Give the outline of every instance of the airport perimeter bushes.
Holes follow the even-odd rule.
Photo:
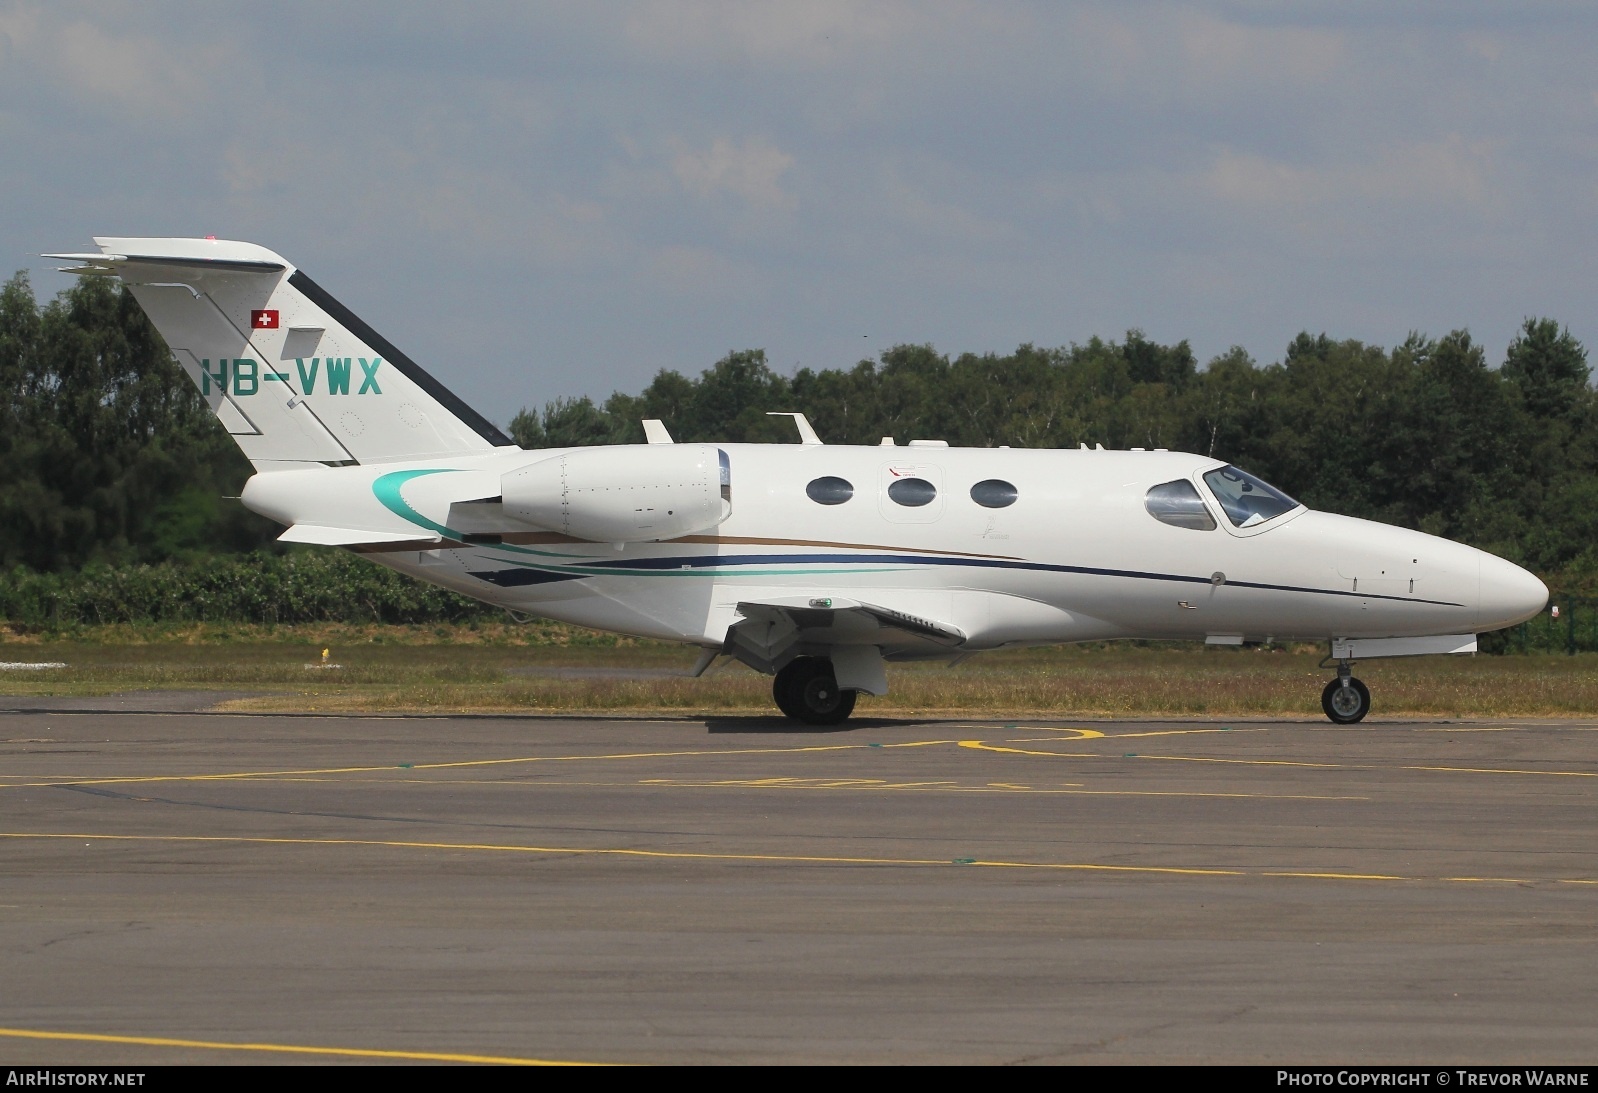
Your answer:
[[[504,620],[504,611],[404,576],[348,553],[319,551],[282,554],[252,553],[149,565],[112,566],[93,563],[75,572],[39,573],[19,567],[0,578],[0,618],[13,627],[39,631],[63,631],[87,626],[220,622],[274,625],[333,622],[359,624],[460,624],[480,620]]]

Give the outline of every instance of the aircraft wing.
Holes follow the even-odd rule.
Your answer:
[[[879,648],[882,656],[891,659],[945,656],[965,642],[966,635],[953,625],[878,605],[833,597],[820,597],[737,603],[736,611],[742,618],[730,627],[722,651],[761,671],[770,672],[799,655],[837,656],[840,647]]]

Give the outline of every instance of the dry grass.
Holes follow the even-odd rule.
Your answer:
[[[317,647],[363,645],[459,645],[525,647],[630,648],[642,646],[678,647],[611,634],[543,619],[517,624],[508,620],[459,624],[390,624],[360,623],[270,624],[198,622],[164,623],[118,623],[79,627],[53,632],[41,631],[18,624],[0,623],[0,660],[6,646],[65,647],[165,645],[308,645]]]
[[[0,694],[91,694],[133,689],[176,688],[254,692],[229,704],[237,709],[406,712],[471,711],[662,713],[685,715],[749,714],[771,712],[769,679],[727,662],[698,680],[685,677],[695,650],[654,642],[568,640],[563,644],[525,644],[514,634],[449,631],[447,645],[437,635],[403,631],[291,633],[275,628],[272,642],[246,633],[184,635],[172,641],[0,642],[0,660],[66,661],[68,668],[33,672],[0,672]],[[1320,651],[1210,649],[1179,645],[1155,647],[1058,648],[986,654],[954,667],[932,664],[890,666],[890,696],[861,698],[858,714],[996,717],[1320,717],[1319,692],[1331,673],[1318,667]],[[1598,655],[1399,659],[1361,664],[1356,672],[1374,691],[1374,717],[1577,717],[1598,714]],[[331,644],[336,669],[313,668],[324,642]]]

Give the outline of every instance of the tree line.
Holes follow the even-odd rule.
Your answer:
[[[1199,367],[1187,342],[1161,346],[1133,330],[1120,342],[1096,339],[1062,348],[1020,347],[1010,354],[943,355],[927,345],[902,345],[847,369],[800,369],[790,378],[773,371],[761,350],[733,351],[695,379],[664,370],[638,395],[615,393],[599,405],[586,398],[559,400],[516,414],[509,431],[525,448],[642,441],[640,418],[661,418],[679,441],[794,441],[792,422],[766,416],[767,410],[804,411],[825,442],[862,444],[925,438],[967,446],[1167,448],[1204,454],[1241,465],[1312,507],[1413,528],[1474,544],[1556,579],[1566,588],[1598,592],[1598,406],[1582,344],[1552,318],[1527,318],[1497,368],[1463,329],[1436,339],[1413,333],[1393,349],[1302,333],[1277,361],[1262,366],[1239,346]]]
[[[643,441],[642,418],[661,418],[679,441],[792,442],[793,423],[767,411],[803,411],[828,443],[876,444],[881,437],[941,439],[969,446],[1168,448],[1211,455],[1243,466],[1313,507],[1394,523],[1471,543],[1529,566],[1566,592],[1598,593],[1598,406],[1583,345],[1552,318],[1529,318],[1498,362],[1461,329],[1436,338],[1414,333],[1391,348],[1303,333],[1269,364],[1236,347],[1201,366],[1187,342],[1162,345],[1133,330],[1118,340],[950,357],[926,345],[902,345],[850,367],[778,373],[760,349],[731,352],[694,378],[664,369],[638,394],[555,400],[516,414],[509,431],[524,448]],[[23,273],[0,287],[0,567],[71,573],[90,563],[130,565],[270,549],[279,528],[245,511],[235,499],[251,468],[206,407],[130,294],[112,279],[86,278],[41,306]]]
[[[72,571],[90,562],[133,563],[252,550],[273,538],[272,524],[249,514],[235,499],[252,469],[200,397],[130,293],[106,278],[85,278],[41,308],[24,273],[19,273],[0,289],[0,565],[42,571]]]

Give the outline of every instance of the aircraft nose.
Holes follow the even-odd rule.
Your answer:
[[[1517,624],[1539,613],[1548,601],[1549,593],[1543,582],[1534,575],[1517,565],[1492,555],[1485,555],[1481,562],[1478,631],[1489,631]]]

